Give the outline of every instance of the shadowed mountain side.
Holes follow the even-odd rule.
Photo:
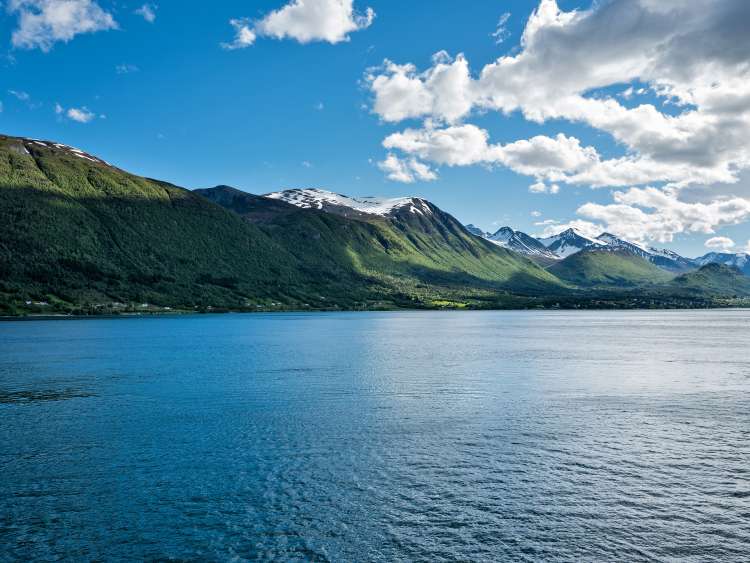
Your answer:
[[[344,307],[359,299],[369,297],[370,289],[343,287],[333,274],[308,278],[293,255],[257,227],[192,192],[166,183],[137,177],[107,165],[77,157],[72,152],[5,137],[0,139],[0,302],[13,299],[65,301],[69,303],[129,301],[175,306],[212,305],[216,307],[263,306],[276,302],[293,308],[309,302],[311,306],[326,306],[335,294]]]
[[[325,264],[326,268],[346,270],[352,266],[360,274],[388,285],[412,285],[435,284],[455,287],[463,285],[470,294],[474,288],[512,291],[524,295],[536,295],[542,292],[558,292],[566,290],[557,279],[526,258],[468,234],[455,219],[430,204],[430,213],[413,213],[404,208],[387,217],[371,216],[354,219],[323,211],[296,208],[296,213],[285,207],[278,208],[279,200],[257,196],[226,187],[197,191],[202,195],[233,210],[247,220],[256,224],[304,263],[315,265]],[[268,219],[275,212],[276,219]]]

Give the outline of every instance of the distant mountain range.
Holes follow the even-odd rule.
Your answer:
[[[644,246],[638,243],[626,240],[605,232],[594,238],[588,237],[576,229],[570,228],[550,237],[537,239],[520,231],[516,231],[508,227],[502,227],[493,234],[485,232],[471,224],[466,226],[467,230],[476,236],[484,238],[504,247],[537,259],[541,258],[544,265],[549,265],[549,260],[562,260],[584,250],[624,251],[644,259],[660,268],[671,272],[682,273],[697,269],[708,264],[721,264],[736,268],[745,274],[750,276],[750,256],[745,253],[710,253],[694,259],[684,257],[670,250]]]
[[[132,175],[87,152],[52,141],[0,136],[0,314],[105,313],[160,311],[439,308],[648,307],[696,307],[750,304],[750,282],[747,255],[710,254],[695,260],[632,243],[605,233],[594,239],[572,230],[541,240],[507,227],[490,234],[460,222],[423,198],[350,197],[318,189],[292,189],[258,196],[227,186],[191,191],[165,182]]]

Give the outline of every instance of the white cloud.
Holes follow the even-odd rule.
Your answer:
[[[280,39],[293,39],[303,44],[315,41],[322,41],[334,44],[349,40],[349,34],[369,27],[374,19],[375,12],[369,6],[362,15],[354,11],[353,0],[293,0],[281,8],[268,14],[260,20],[254,22],[246,18],[231,20],[237,35],[234,41],[223,46],[229,45],[233,48],[247,47],[253,43],[258,35]],[[240,27],[234,22],[241,22]]]
[[[228,43],[221,43],[222,48],[229,50],[241,49],[251,46],[255,41],[257,36],[255,32],[252,28],[252,22],[247,18],[242,18],[238,19],[231,19],[229,23],[235,29],[235,37],[233,41]]]
[[[708,248],[718,250],[729,250],[735,246],[735,242],[731,239],[727,237],[720,236],[718,237],[712,237],[705,241],[705,247]]]
[[[409,157],[440,166],[502,166],[535,179],[533,191],[547,191],[550,185],[571,184],[595,187],[642,188],[620,192],[612,205],[586,204],[578,211],[621,228],[618,234],[639,240],[669,241],[677,232],[711,232],[719,226],[749,220],[742,198],[716,193],[708,203],[689,203],[679,198],[679,191],[693,185],[724,192],[750,167],[750,39],[745,23],[750,21],[750,3],[745,0],[613,0],[591,3],[591,9],[562,11],[555,0],[541,0],[524,28],[519,49],[473,71],[462,54],[453,59],[441,51],[427,70],[420,70],[409,62],[384,61],[381,67],[369,70],[364,78],[373,97],[372,110],[385,122],[422,119],[423,127],[389,135],[382,144],[396,158]],[[594,146],[583,146],[577,138],[563,133],[491,145],[488,133],[465,121],[488,110],[506,116],[515,112],[530,122],[545,123],[562,131],[571,124],[582,124],[609,136],[618,145],[620,154],[604,158]],[[637,194],[648,194],[653,206],[623,202]],[[645,93],[656,98],[642,103]]]
[[[530,214],[531,216],[537,218],[542,216],[542,214],[540,211],[534,210],[530,212]]]
[[[387,174],[388,179],[404,183],[412,183],[418,180],[425,181],[429,181],[433,180],[437,177],[429,167],[423,163],[413,158],[409,159],[401,159],[392,154],[388,154],[385,160],[378,163],[378,167]]]
[[[57,41],[69,42],[78,34],[114,29],[118,26],[111,14],[105,11],[93,0],[9,0],[8,11],[18,16],[18,28],[12,32],[12,45],[17,48],[33,49],[38,48],[46,53]]]
[[[398,65],[386,59],[381,67],[370,69],[365,79],[374,95],[374,112],[386,121],[393,122],[430,115],[442,121],[455,122],[467,115],[471,109],[473,101],[472,85],[467,61],[463,55],[459,55],[453,60],[442,50],[433,56],[433,67],[423,73],[418,74],[413,64]]]
[[[386,61],[382,67],[365,76],[374,96],[373,109],[385,122],[424,117],[453,124],[470,116],[473,110],[493,110],[508,114],[517,110],[530,121],[564,120],[583,123],[611,135],[626,150],[626,156],[606,161],[569,181],[600,186],[669,182],[677,184],[736,181],[738,171],[750,167],[750,74],[750,37],[737,22],[750,20],[750,3],[743,0],[696,0],[689,2],[654,2],[650,0],[611,0],[584,11],[562,12],[554,0],[542,0],[526,24],[519,53],[485,65],[474,78],[463,55],[452,60],[443,52],[428,70],[419,73],[414,65]],[[613,95],[597,95],[595,90],[624,83],[645,83],[665,102],[680,110],[673,116],[648,103],[626,108]],[[645,91],[630,85],[625,97]]]
[[[144,4],[133,12],[137,15],[140,15],[146,22],[153,23],[156,19],[156,14],[157,6],[153,4]]]
[[[120,64],[115,67],[117,74],[128,74],[132,73],[139,72],[140,68],[135,65],[131,64]]]
[[[30,96],[27,92],[23,91],[19,91],[11,89],[7,92],[16,98],[21,101],[27,102],[30,100]]]
[[[500,18],[496,27],[496,31],[492,33],[496,44],[501,44],[511,35],[507,28],[507,22],[511,15],[509,12],[505,12]]]
[[[90,111],[85,107],[80,108],[71,108],[67,110],[66,114],[68,118],[74,121],[81,123],[87,123],[91,121],[96,118],[96,115]]]
[[[679,199],[679,192],[675,190],[662,190],[650,187],[614,192],[614,204],[603,205],[594,203],[586,203],[577,210],[578,214],[586,218],[606,223],[608,231],[631,240],[648,241],[671,242],[675,234],[685,232],[694,233],[713,234],[717,228],[729,225],[735,225],[750,220],[750,199],[735,197],[717,199],[706,203],[702,202],[689,203]]]
[[[530,185],[528,191],[535,194],[544,193],[555,194],[559,193],[560,189],[559,185],[556,184],[548,185],[543,182],[535,182],[534,184]]]
[[[598,153],[591,147],[582,147],[577,139],[560,134],[553,138],[540,135],[527,140],[521,140],[503,145],[488,143],[488,132],[471,124],[457,125],[440,128],[435,128],[429,125],[422,129],[409,129],[389,135],[383,142],[385,149],[399,151],[439,165],[462,166],[477,164],[492,165],[501,165],[521,174],[533,176],[540,182],[544,180],[557,181],[590,168],[599,162]],[[530,191],[557,193],[559,186],[542,189],[538,187]]]
[[[312,163],[308,161],[304,160],[306,161],[302,161],[301,165],[306,168],[310,168],[312,167]]]
[[[54,107],[55,113],[62,118],[66,118],[79,123],[88,123],[97,118],[97,115],[84,106],[79,108],[70,108],[66,109],[57,102]],[[106,115],[99,115],[99,119],[106,119]]]

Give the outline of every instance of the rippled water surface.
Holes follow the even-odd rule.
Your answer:
[[[0,323],[0,560],[119,559],[397,561],[402,560],[649,560],[746,561],[750,559],[750,311],[689,312],[424,312],[205,316]]]

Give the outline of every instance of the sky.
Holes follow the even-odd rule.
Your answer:
[[[743,0],[432,0],[428,3],[397,0],[264,0],[248,1],[6,0],[0,7],[0,133],[52,140],[79,147],[131,172],[193,189],[226,184],[254,193],[313,186],[353,196],[422,196],[465,222],[492,232],[505,224],[534,235],[550,235],[572,226],[592,236],[605,230],[629,239],[695,256],[711,251],[750,251],[750,2]]]

